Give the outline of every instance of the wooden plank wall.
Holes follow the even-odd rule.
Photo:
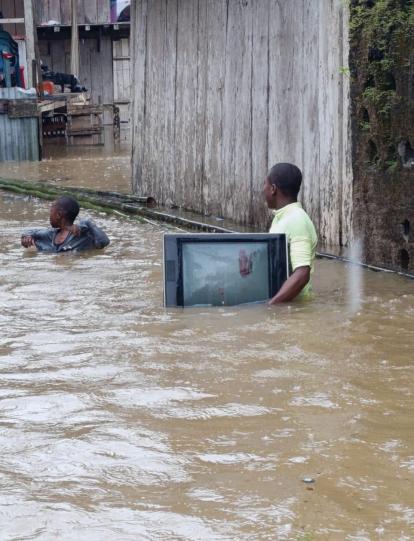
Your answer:
[[[120,136],[121,141],[131,141],[131,84],[130,61],[130,38],[123,38],[113,42],[113,76],[114,98],[114,103],[119,108],[120,124],[121,131]]]
[[[71,0],[34,0],[34,4],[38,26],[52,20],[56,21],[63,25],[70,25],[71,21]],[[78,25],[91,24],[105,24],[110,23],[110,0],[78,0]],[[24,17],[23,0],[0,0],[0,11],[2,11],[5,18]],[[24,35],[24,25],[10,25],[6,30],[13,34],[17,34]]]
[[[302,201],[315,222],[323,242],[331,244],[347,243],[350,239],[352,184],[349,131],[349,82],[346,70],[348,54],[347,33],[348,17],[346,3],[340,0],[137,0],[132,6],[133,56],[132,60],[133,116],[133,183],[136,193],[152,193],[160,202],[171,202],[204,213],[233,218],[241,223],[253,223],[264,227],[269,219],[261,193],[265,174],[271,165],[280,161],[292,161],[302,168],[304,175]]]
[[[71,0],[38,0],[34,3],[36,4],[38,24],[44,24],[51,20],[57,21],[64,25],[70,25],[71,19]],[[89,24],[105,24],[110,22],[110,4],[109,0],[80,0],[78,3],[78,25]]]
[[[23,7],[23,0],[0,0],[0,12],[2,12],[4,18],[18,18],[23,17],[24,10]],[[25,36],[25,29],[24,24],[10,24],[4,25],[4,30],[5,30],[14,36]]]

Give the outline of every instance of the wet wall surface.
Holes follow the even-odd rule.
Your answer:
[[[413,282],[393,275],[363,271],[361,303],[349,303],[348,266],[334,261],[317,261],[314,285],[318,297],[310,303],[270,308],[266,306],[167,310],[162,307],[161,227],[88,213],[109,235],[112,243],[104,252],[55,256],[23,251],[18,242],[23,228],[48,224],[48,203],[3,193],[0,197],[0,446],[0,539],[171,540],[404,540],[412,538],[414,526],[413,346],[414,310]]]

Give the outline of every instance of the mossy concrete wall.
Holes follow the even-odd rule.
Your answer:
[[[414,271],[414,2],[410,0],[352,0],[350,8],[350,55],[354,182],[353,197],[353,221],[354,235],[363,239],[366,262]]]

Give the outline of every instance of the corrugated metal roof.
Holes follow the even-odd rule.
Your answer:
[[[38,118],[21,118],[13,119],[9,118],[7,114],[0,114],[0,161],[39,161]],[[0,88],[0,99],[31,99],[31,96],[17,90],[17,88]]]

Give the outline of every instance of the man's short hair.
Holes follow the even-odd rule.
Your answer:
[[[302,173],[298,167],[289,163],[278,163],[271,168],[268,177],[270,183],[278,187],[285,196],[296,199],[300,189],[302,181]]]
[[[78,202],[73,198],[65,196],[61,196],[56,201],[56,207],[63,213],[67,220],[71,221],[73,223],[78,215],[80,210]]]

